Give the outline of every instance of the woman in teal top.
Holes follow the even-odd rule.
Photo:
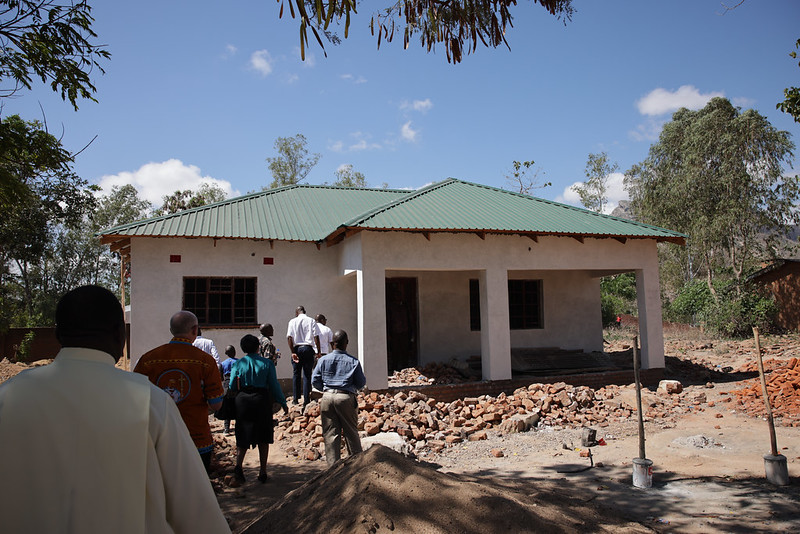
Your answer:
[[[272,402],[277,402],[288,412],[286,401],[277,379],[275,367],[271,361],[258,355],[259,341],[255,336],[248,334],[241,339],[240,346],[245,355],[234,363],[231,369],[229,389],[236,392],[236,422],[235,431],[237,450],[237,460],[234,475],[241,483],[245,481],[242,465],[247,449],[258,447],[260,464],[258,480],[263,483],[268,479],[266,469],[269,445],[274,442],[274,425],[272,415]]]

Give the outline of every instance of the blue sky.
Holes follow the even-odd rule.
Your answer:
[[[328,56],[312,41],[305,62],[300,60],[298,23],[286,14],[279,20],[279,3],[272,0],[94,2],[95,30],[113,56],[95,78],[98,103],[84,101],[77,112],[42,85],[3,102],[2,116],[17,113],[27,119],[43,119],[70,150],[76,151],[98,136],[78,157],[74,168],[82,177],[107,189],[114,184],[133,183],[144,197],[159,205],[161,197],[178,189],[197,188],[202,181],[218,183],[231,197],[258,190],[272,181],[265,158],[275,156],[274,140],[300,133],[306,136],[310,150],[323,156],[306,181],[315,184],[335,181],[334,171],[345,163],[364,174],[371,187],[416,188],[450,177],[505,188],[514,161],[534,160],[539,179],[553,184],[534,193],[540,197],[577,204],[570,185],[586,179],[584,170],[588,154],[605,151],[623,172],[646,157],[664,122],[681,106],[699,110],[712,96],[725,96],[742,109],[755,108],[778,129],[789,131],[795,144],[800,142],[800,124],[775,109],[786,87],[800,85],[800,67],[789,55],[800,35],[800,1],[748,0],[727,14],[719,0],[629,1],[574,0],[574,19],[565,25],[536,4],[522,0],[514,10],[514,26],[506,34],[512,50],[479,48],[457,65],[447,63],[443,48],[427,54],[416,40],[404,51],[401,38],[378,48],[368,29],[371,2],[364,2],[341,46],[326,45]],[[611,209],[624,195],[619,174],[610,183]]]

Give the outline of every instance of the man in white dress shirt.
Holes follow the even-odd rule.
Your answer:
[[[125,345],[124,314],[117,298],[108,290],[95,286],[82,286],[61,297],[56,310],[56,336],[63,347],[52,364],[26,370],[0,386],[0,480],[0,513],[2,533],[64,532],[165,533],[230,533],[229,526],[222,514],[200,458],[171,396],[149,382],[145,376],[115,368]]]

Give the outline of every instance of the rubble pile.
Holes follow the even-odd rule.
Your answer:
[[[468,365],[462,361],[453,360],[451,363],[459,365],[458,366],[441,363],[430,363],[420,367],[408,368],[393,372],[389,379],[389,387],[437,384],[446,384],[463,383],[480,379],[480,375],[471,372]]]
[[[384,432],[397,433],[422,457],[461,442],[487,439],[487,430],[505,433],[525,431],[534,425],[573,428],[593,426],[604,427],[610,423],[628,421],[637,410],[622,398],[632,396],[633,386],[609,386],[595,390],[586,386],[573,386],[561,382],[553,384],[534,384],[517,390],[511,395],[469,397],[445,403],[414,390],[391,395],[364,391],[358,395],[359,429],[369,437]],[[299,406],[291,406],[289,413],[280,416],[276,427],[276,439],[287,454],[309,460],[317,460],[325,450],[318,404],[313,401],[303,414]],[[702,409],[707,399],[702,391],[656,394],[643,390],[643,401],[646,420],[674,425],[676,415]]]
[[[766,383],[770,404],[775,422],[784,426],[800,427],[800,361],[794,357],[787,361],[770,360],[765,363]],[[735,408],[753,416],[766,417],[766,407],[763,396],[760,378],[744,381],[745,387],[741,389],[730,391],[731,395],[724,401],[733,403]],[[769,373],[766,369],[773,369]]]

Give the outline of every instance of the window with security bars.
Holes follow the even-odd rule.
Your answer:
[[[514,330],[525,329],[534,329],[543,328],[542,313],[542,280],[508,280],[509,315],[510,329]]]
[[[184,277],[183,308],[194,313],[197,317],[201,326],[218,326],[251,325],[256,324],[257,320],[256,289],[256,277]]]
[[[510,329],[514,330],[543,328],[542,313],[542,280],[508,280],[509,315]],[[470,330],[475,331],[481,331],[480,301],[480,291],[479,280],[471,278],[469,282],[470,320]]]

